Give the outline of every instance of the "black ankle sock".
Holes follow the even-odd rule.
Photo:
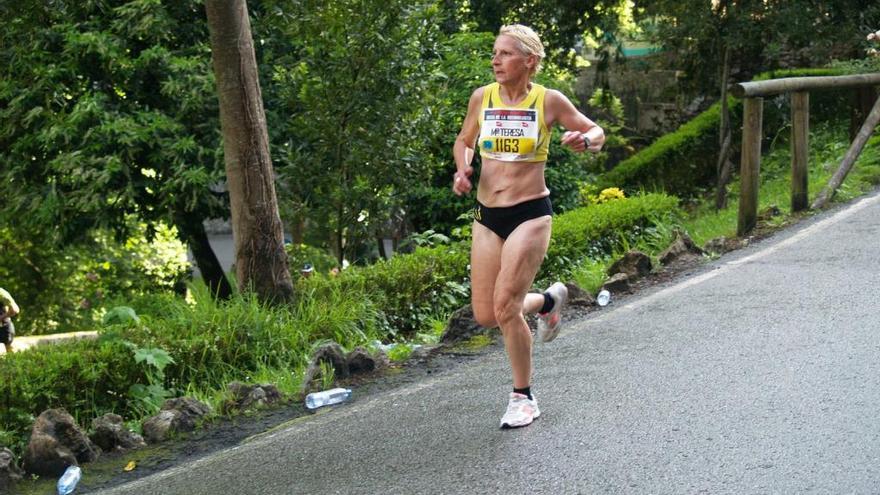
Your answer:
[[[544,303],[542,307],[539,311],[539,313],[544,314],[548,313],[554,308],[555,302],[548,292],[544,292],[543,295],[544,299]]]
[[[522,394],[527,396],[529,400],[533,400],[533,398],[531,394],[530,387],[520,388],[513,387],[513,391],[516,393]]]

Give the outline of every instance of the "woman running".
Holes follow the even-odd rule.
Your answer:
[[[541,40],[531,28],[520,25],[502,26],[493,48],[492,65],[496,82],[476,89],[470,97],[467,114],[453,148],[456,169],[452,190],[459,196],[471,192],[472,161],[475,143],[479,148],[482,164],[474,213],[471,258],[472,304],[476,320],[483,326],[501,328],[513,375],[513,387],[506,411],[501,420],[502,429],[527,426],[541,414],[530,388],[532,368],[532,337],[523,314],[538,313],[538,339],[545,343],[553,340],[560,331],[560,312],[568,297],[566,285],[555,282],[542,294],[528,293],[548,248],[551,232],[552,210],[544,175],[552,127],[558,123],[567,130],[561,138],[561,144],[576,152],[599,152],[605,140],[604,130],[585,116],[561,93],[532,82],[545,55]]]

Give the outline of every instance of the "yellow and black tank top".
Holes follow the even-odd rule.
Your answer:
[[[500,95],[500,85],[496,82],[485,87],[479,116],[480,134],[478,142],[481,157],[514,162],[537,162],[546,161],[549,149],[550,133],[546,126],[544,115],[544,100],[547,88],[532,82],[532,88],[522,102],[514,106],[504,105]]]

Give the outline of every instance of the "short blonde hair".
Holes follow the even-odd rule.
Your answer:
[[[529,27],[518,24],[511,25],[505,25],[500,28],[499,35],[504,35],[509,36],[517,40],[520,50],[527,55],[533,55],[537,57],[537,63],[531,70],[532,77],[539,72],[541,68],[541,62],[546,55],[542,41],[536,32]]]

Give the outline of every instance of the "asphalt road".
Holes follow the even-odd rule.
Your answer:
[[[120,494],[340,494],[561,493],[877,493],[880,489],[880,313],[878,309],[880,226],[880,195],[874,195],[716,261],[692,276],[613,305],[566,329],[554,343],[536,347],[534,388],[543,414],[531,427],[518,430],[498,430],[510,382],[505,354],[496,353],[420,384],[370,397],[356,397],[353,403],[317,415],[233,449],[101,493]]]

